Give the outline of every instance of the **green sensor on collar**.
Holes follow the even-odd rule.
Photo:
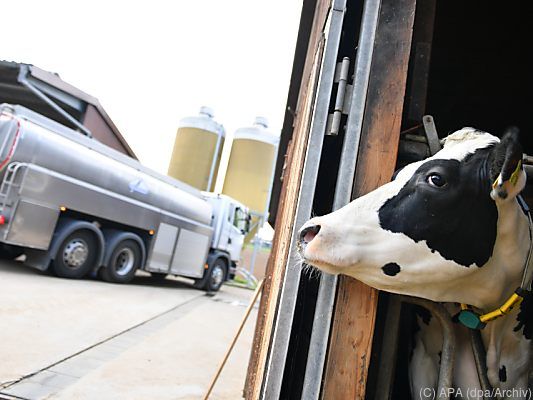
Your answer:
[[[476,330],[483,329],[486,325],[485,323],[481,322],[478,314],[471,310],[461,310],[458,315],[458,319],[462,324],[468,328]]]

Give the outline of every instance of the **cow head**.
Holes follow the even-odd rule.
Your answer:
[[[498,301],[491,292],[517,278],[523,265],[523,253],[527,250],[514,233],[519,232],[527,235],[527,220],[517,204],[516,197],[525,185],[526,177],[521,167],[522,149],[518,141],[518,133],[510,129],[501,141],[495,136],[470,128],[464,128],[446,138],[443,149],[431,158],[408,165],[399,172],[393,181],[357,199],[333,213],[309,220],[300,230],[300,252],[306,263],[329,273],[349,275],[379,289],[422,297],[437,301],[453,301],[482,306],[487,302]]]

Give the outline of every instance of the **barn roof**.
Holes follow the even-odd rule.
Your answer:
[[[0,61],[0,103],[9,103],[22,105],[74,129],[81,130],[89,130],[96,139],[133,158],[138,159],[135,154],[98,100],[94,97],[61,79],[58,74],[46,71],[33,65],[7,61]],[[54,108],[46,99],[47,98],[58,107]],[[32,90],[24,81],[36,90]]]

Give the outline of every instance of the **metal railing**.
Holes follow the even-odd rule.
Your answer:
[[[452,318],[443,304],[420,298],[402,295],[390,295],[385,318],[384,335],[380,346],[379,367],[374,398],[378,400],[387,400],[392,398],[395,379],[395,373],[398,355],[398,346],[401,320],[400,316],[404,302],[425,308],[440,324],[443,336],[439,374],[436,388],[428,388],[436,391],[432,394],[432,398],[441,400],[450,398],[452,385],[455,356],[456,338]],[[418,397],[418,393],[412,393],[413,398]]]

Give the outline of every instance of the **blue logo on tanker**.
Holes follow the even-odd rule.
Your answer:
[[[141,179],[137,179],[129,183],[129,189],[131,193],[139,193],[145,195],[149,194],[149,189],[145,182]]]

